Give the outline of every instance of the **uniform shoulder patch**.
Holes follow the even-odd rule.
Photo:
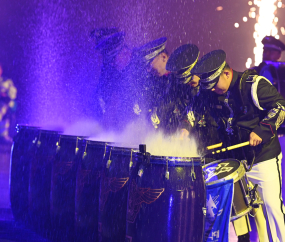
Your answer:
[[[246,82],[255,82],[258,75],[249,75],[246,80]]]

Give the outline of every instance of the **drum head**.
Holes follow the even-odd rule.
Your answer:
[[[206,184],[213,183],[217,183],[215,182],[220,181],[232,179],[237,180],[245,174],[245,171],[243,166],[238,160],[232,159],[226,159],[224,160],[220,160],[210,163],[203,167],[204,172],[205,174],[205,178]]]

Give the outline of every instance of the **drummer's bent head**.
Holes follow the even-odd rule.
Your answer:
[[[164,51],[154,58],[150,64],[148,66],[148,71],[152,73],[157,76],[162,76],[169,72],[166,69],[166,64],[169,58],[168,54],[166,50],[164,50]]]
[[[227,92],[229,88],[233,77],[231,68],[227,65],[226,65],[220,76],[217,78],[219,78],[217,83],[216,84],[211,90],[218,94],[223,94]]]
[[[232,79],[233,74],[232,70],[226,62],[226,53],[222,50],[215,50],[203,56],[197,63],[191,72],[195,75],[198,75],[200,78],[200,84],[201,88],[208,90],[212,90],[218,94],[223,94],[227,92],[230,86]]]
[[[167,38],[166,37],[162,37],[160,38],[152,41],[138,48],[138,52],[141,56],[142,58],[145,62],[147,71],[157,76],[162,76],[164,75],[169,72],[166,69],[166,64],[169,58],[168,52],[165,48],[166,42],[167,42]]]
[[[180,84],[184,84],[189,85],[192,87],[197,87],[199,84],[199,79],[200,79],[197,75],[193,75],[192,72],[193,67],[194,67],[198,60],[200,52],[197,46],[193,44],[185,44],[174,50],[174,51],[171,55],[167,63],[166,68],[168,70],[175,74],[176,81]]]

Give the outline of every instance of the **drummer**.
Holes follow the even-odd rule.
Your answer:
[[[95,107],[96,112],[101,124],[106,129],[117,130],[122,130],[125,125],[126,124],[121,122],[122,117],[121,116],[122,105],[126,90],[123,84],[123,79],[127,72],[127,67],[129,64],[131,57],[131,51],[125,42],[125,32],[121,31],[115,27],[109,27],[105,28],[96,28],[91,32],[91,36],[94,40],[95,44],[95,50],[101,54],[102,60],[101,71],[98,84],[94,93],[97,100],[97,108]]]
[[[273,237],[269,240],[266,234],[262,236],[261,232],[266,230],[257,224],[257,228],[259,233],[260,241],[285,241],[285,210],[282,198],[282,174],[281,167],[282,155],[280,145],[276,131],[284,120],[285,102],[284,98],[280,95],[272,84],[261,76],[257,76],[255,70],[249,70],[243,73],[238,72],[229,67],[226,61],[226,53],[222,50],[215,50],[202,57],[193,68],[192,73],[199,76],[201,88],[212,92],[213,96],[213,103],[211,106],[211,113],[218,123],[223,138],[227,145],[231,145],[250,140],[250,147],[237,149],[232,158],[241,159],[245,158],[249,164],[254,163],[251,171],[247,172],[247,176],[253,184],[258,184],[258,191],[264,203],[264,212],[269,226],[267,226],[268,236]]]
[[[198,150],[201,155],[204,154],[206,146],[219,142],[216,130],[217,130],[217,125],[209,113],[207,102],[210,100],[207,97],[208,93],[203,90],[200,90],[199,81],[199,77],[191,73],[191,71],[197,62],[200,54],[198,47],[193,44],[186,44],[177,48],[171,55],[167,63],[166,68],[174,74],[178,85],[178,90],[180,97],[179,101],[180,107],[183,110],[179,126],[181,138],[190,136],[194,136],[198,142]]]
[[[162,37],[152,41],[140,47],[137,51],[142,60],[142,65],[144,65],[147,75],[143,77],[142,73],[138,73],[142,78],[135,78],[140,82],[136,85],[140,87],[137,93],[137,99],[134,105],[134,111],[136,114],[141,116],[145,114],[146,118],[151,122],[155,130],[159,130],[168,135],[176,132],[179,123],[178,118],[179,114],[176,107],[177,101],[177,96],[176,87],[172,73],[168,70],[166,70],[166,65],[168,61],[169,57],[166,47],[167,37]]]

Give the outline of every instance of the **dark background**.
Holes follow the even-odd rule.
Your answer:
[[[198,46],[202,55],[212,50],[220,48],[226,51],[229,65],[240,72],[246,69],[245,64],[248,57],[252,58],[254,63],[253,49],[255,45],[253,37],[255,19],[248,18],[248,22],[243,22],[242,17],[247,16],[250,8],[247,0],[141,0],[137,1],[131,0],[112,1],[108,0],[57,0],[0,0],[0,60],[4,65],[5,75],[12,78],[18,90],[18,101],[17,122],[32,125],[63,125],[83,119],[94,119],[94,92],[100,73],[101,60],[99,55],[94,49],[94,42],[89,37],[90,31],[97,27],[116,26],[125,31],[127,44],[131,47],[139,46],[151,40],[164,36],[168,38],[167,49],[171,52],[180,45],[191,42]],[[280,27],[285,26],[285,8],[278,8],[277,16],[279,17],[278,27],[281,40],[285,43],[285,36],[281,34]],[[215,9],[219,6],[223,6],[222,12]],[[239,28],[234,27],[235,22],[240,24]]]

